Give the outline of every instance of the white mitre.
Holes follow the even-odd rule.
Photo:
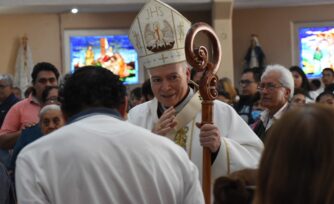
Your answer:
[[[163,65],[186,61],[184,48],[185,46],[185,37],[191,25],[190,21],[189,21],[177,11],[168,5],[158,0],[152,0],[147,3],[144,6],[136,17],[131,26],[129,32],[130,39],[138,54],[140,66],[142,66],[146,69],[157,67]]]

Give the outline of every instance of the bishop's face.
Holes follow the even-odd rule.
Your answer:
[[[185,63],[181,62],[182,63],[177,63],[160,66],[156,68],[150,69],[149,72],[151,83],[151,87],[154,95],[161,104],[166,107],[174,106],[180,102],[186,95],[188,91],[188,82],[190,78],[190,70],[185,67]]]

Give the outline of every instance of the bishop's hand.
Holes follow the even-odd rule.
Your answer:
[[[218,127],[213,124],[203,124],[205,125],[196,124],[200,129],[200,136],[199,134],[200,140],[200,144],[204,147],[205,147],[209,148],[212,153],[217,152],[219,149],[221,143],[220,136],[220,132],[218,128]]]
[[[164,111],[164,112],[155,125],[152,131],[153,133],[164,136],[174,129],[174,128],[177,124],[176,120],[175,119],[175,114],[176,112],[174,108],[172,107],[171,107]]]

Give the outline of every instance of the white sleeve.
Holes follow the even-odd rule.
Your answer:
[[[182,203],[187,204],[195,204],[193,203],[200,204],[204,204],[204,199],[201,185],[199,179],[198,170],[196,166],[189,160],[189,164],[188,175],[187,173],[184,183],[185,181],[185,192],[184,199]]]
[[[218,178],[220,176],[228,174],[235,171],[247,168],[257,168],[262,152],[263,148],[263,144],[256,134],[252,130],[236,112],[230,107],[223,107],[224,111],[219,112],[220,116],[221,117],[217,117],[216,125],[220,127],[221,133],[221,144],[220,149],[214,163],[212,167],[212,172],[214,179]]]
[[[47,198],[45,192],[40,184],[42,183],[37,178],[36,172],[37,172],[34,168],[31,161],[26,159],[20,155],[19,156],[16,161],[15,180],[16,188],[18,203],[21,204],[48,204],[50,203]]]

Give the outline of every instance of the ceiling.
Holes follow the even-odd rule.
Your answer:
[[[135,11],[139,10],[146,1],[147,0],[0,0],[0,14],[34,13],[65,13],[70,11],[74,7],[78,8],[80,12],[117,12]],[[267,7],[290,6],[313,5],[334,4],[334,0],[234,0],[234,8],[254,8]],[[209,10],[211,7],[212,0],[162,0],[179,10]]]

